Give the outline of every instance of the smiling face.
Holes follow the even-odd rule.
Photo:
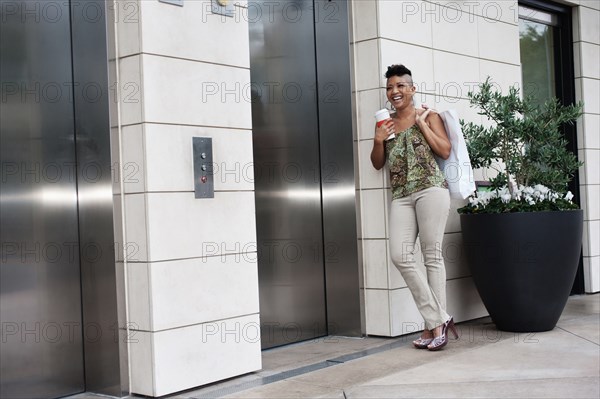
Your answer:
[[[387,86],[386,90],[387,98],[395,109],[399,110],[413,105],[413,97],[416,89],[415,88],[410,75],[404,75],[402,76],[392,76],[387,79]]]

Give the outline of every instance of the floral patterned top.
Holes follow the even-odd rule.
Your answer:
[[[390,179],[392,190],[392,200],[401,198],[430,187],[439,187],[448,188],[447,183],[434,157],[434,154],[418,126],[415,124],[400,133],[396,133],[396,137],[386,142],[385,147],[390,173]]]

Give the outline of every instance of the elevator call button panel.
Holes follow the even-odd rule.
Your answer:
[[[195,198],[214,198],[214,187],[212,141],[212,138],[206,137],[193,137],[193,161]]]

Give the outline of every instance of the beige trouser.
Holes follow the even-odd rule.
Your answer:
[[[442,324],[450,318],[446,310],[446,273],[442,253],[442,243],[446,222],[449,212],[450,199],[448,189],[432,187],[392,201],[390,211],[390,249],[392,261],[399,270],[405,281],[425,322],[425,327],[430,330]],[[426,276],[418,269],[414,259],[415,246],[417,235],[419,235],[421,251],[423,255],[426,272]]]

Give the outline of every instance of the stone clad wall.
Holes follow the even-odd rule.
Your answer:
[[[258,286],[252,152],[251,104],[242,89],[250,84],[248,20],[244,18],[246,1],[235,4],[236,17],[228,18],[213,14],[209,1],[184,1],[183,7],[156,1],[140,0],[119,3],[118,36],[118,60],[121,94],[120,130],[113,127],[114,157],[122,151],[124,202],[122,221],[129,251],[126,262],[130,348],[131,393],[160,396],[261,369]],[[195,199],[192,156],[192,137],[212,137],[215,168],[213,199]]]

